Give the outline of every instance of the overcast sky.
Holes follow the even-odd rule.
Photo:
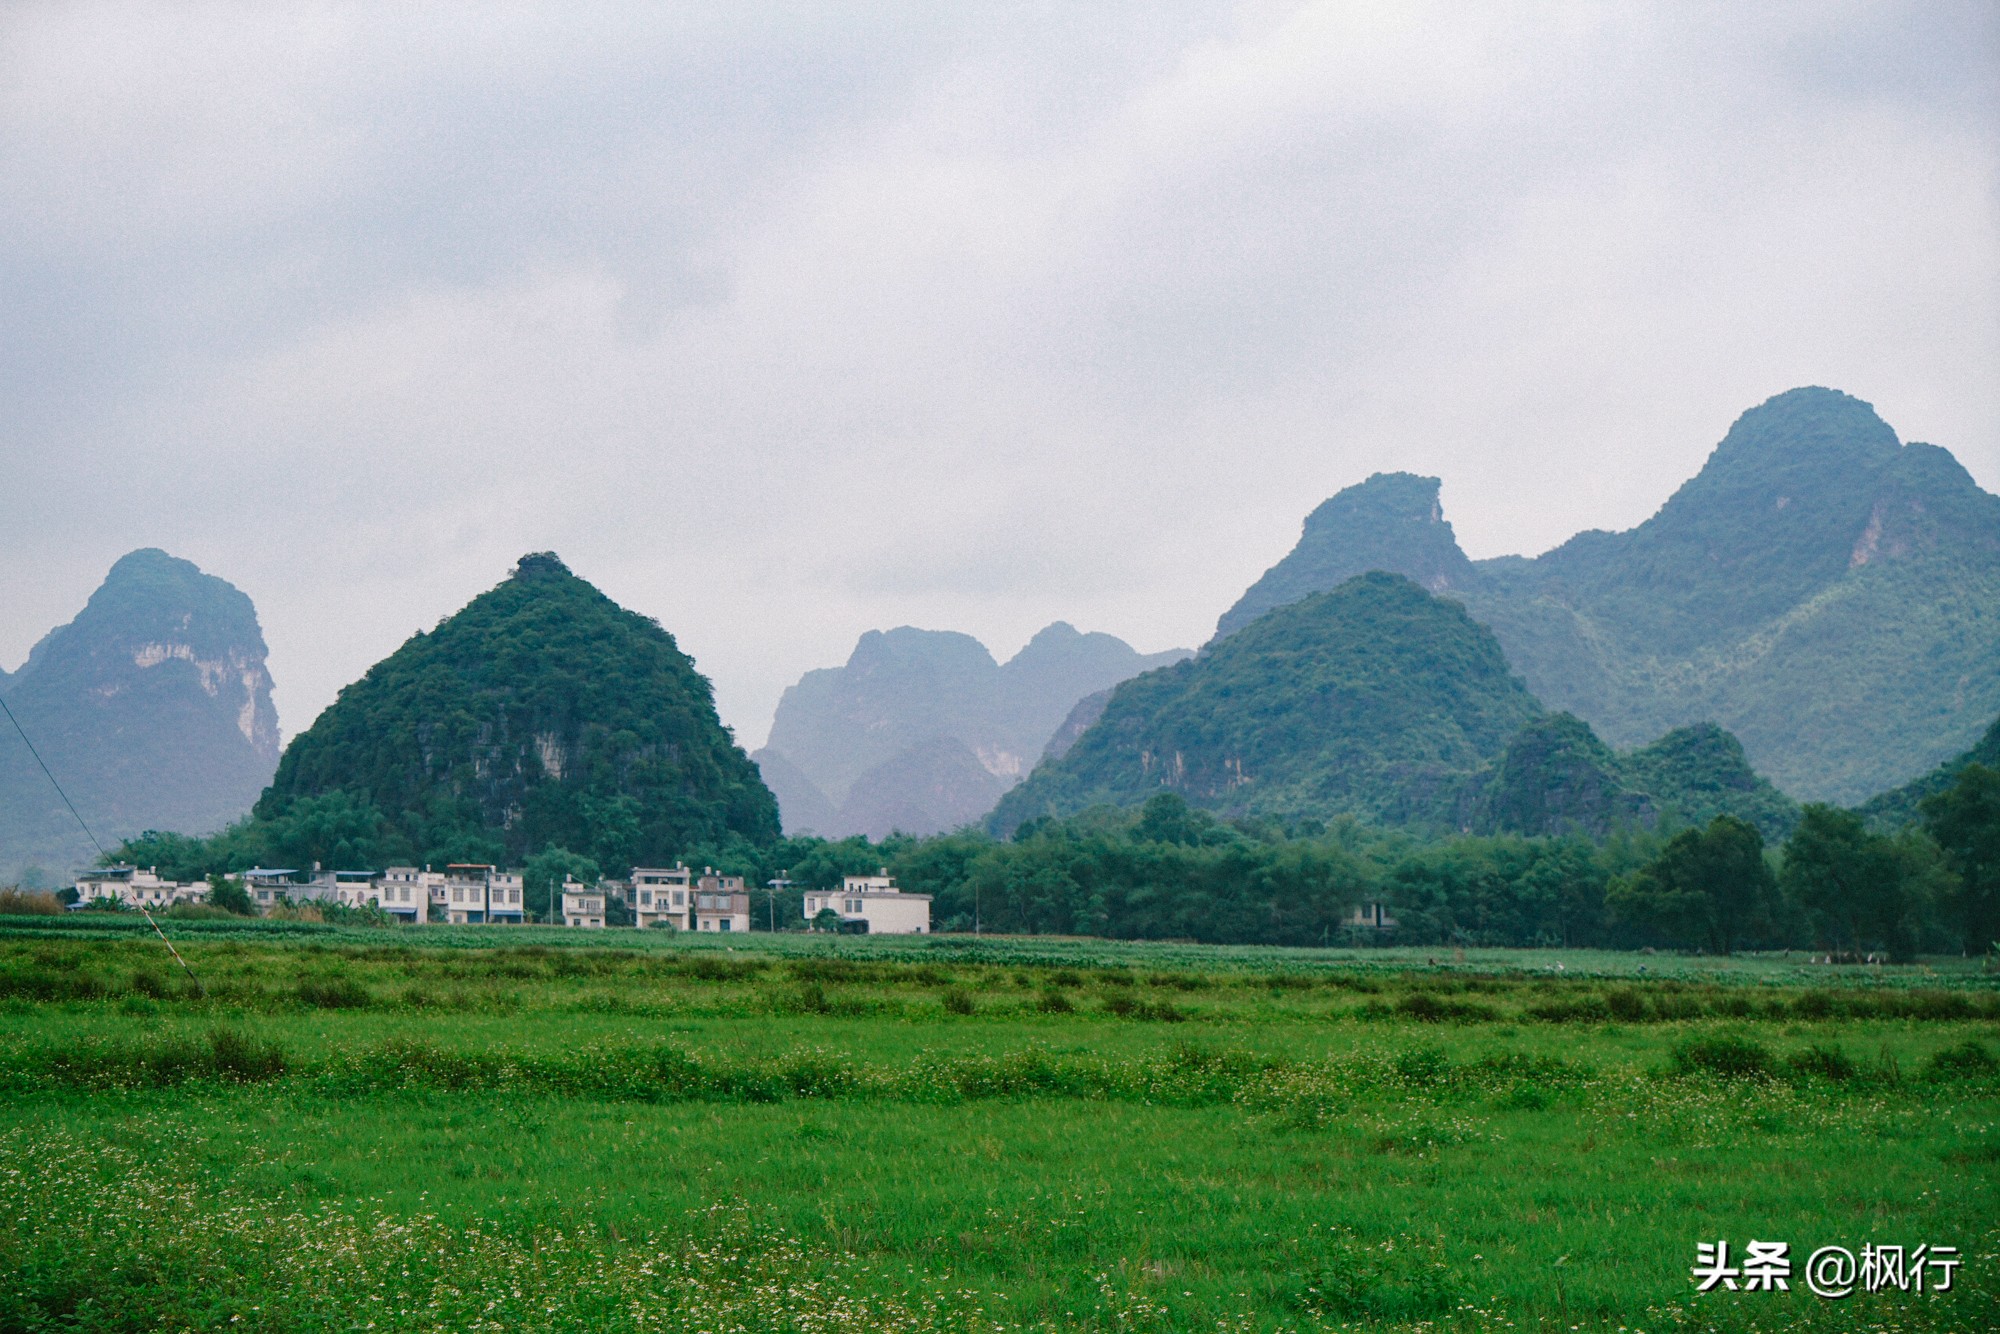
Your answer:
[[[549,548],[623,604],[660,618],[715,683],[723,717],[754,747],[782,690],[806,669],[842,662],[861,631],[904,624],[972,632],[1004,656],[1051,619],[1120,634],[1144,650],[1197,644],[1327,494],[1385,468],[1441,475],[1447,514],[1473,557],[1544,550],[1580,528],[1634,525],[1695,470],[1738,413],[1784,388],[1825,383],[1869,399],[1902,436],[1949,446],[1989,491],[2000,486],[2000,7],[1991,3],[1221,4],[854,5],[35,5],[0,9],[0,666],[75,613],[118,554],[157,544],[244,588],[259,607],[288,736],[382,655],[501,579],[522,552]]]

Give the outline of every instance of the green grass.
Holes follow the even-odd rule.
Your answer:
[[[1116,1330],[1414,1328],[1969,1330],[2000,1327],[1999,993],[1975,965],[1839,970],[1792,961],[1485,953],[1452,957],[1028,941],[691,940],[496,930],[176,933],[208,996],[194,993],[155,940],[91,927],[0,933],[0,1330],[235,1329]],[[1697,1240],[1789,1239],[1799,1260],[1820,1244],[1957,1244],[1967,1257],[1954,1293],[1820,1300],[1805,1292],[1695,1294],[1687,1273]]]

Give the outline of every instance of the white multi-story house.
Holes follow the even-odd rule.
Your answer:
[[[494,869],[489,874],[487,884],[487,922],[503,924],[522,924],[525,919],[523,876],[519,873]]]
[[[666,925],[682,931],[690,929],[695,890],[692,884],[692,874],[686,866],[678,865],[672,868],[633,867],[628,885],[627,901],[638,927],[649,928]]]
[[[198,881],[185,883],[160,879],[155,868],[138,868],[127,864],[93,869],[80,876],[75,883],[79,906],[86,906],[101,899],[110,899],[128,907],[152,909],[164,909],[179,903],[205,901],[208,891],[207,883]]]
[[[561,888],[561,904],[564,924],[571,927],[604,928],[606,896],[602,888],[586,885],[566,876]]]
[[[920,934],[929,933],[932,895],[902,892],[884,868],[878,876],[846,876],[839,890],[807,891],[803,899],[804,917],[810,926],[822,911],[831,911],[840,917],[843,930],[874,934]]]
[[[477,924],[481,923],[518,924],[524,920],[523,883],[521,873],[501,870],[490,864],[452,864],[446,867],[443,889],[446,920],[453,923]]]
[[[696,883],[693,889],[694,911],[694,929],[698,931],[733,932],[748,932],[750,928],[750,910],[749,897],[742,877],[717,875],[708,867]]]
[[[335,901],[345,906],[358,908],[378,903],[380,894],[377,879],[371,871],[335,871],[333,875],[335,891]]]
[[[503,871],[491,864],[451,864],[446,869],[443,888],[446,921],[470,924],[487,923],[520,924],[524,914],[522,877],[519,873]]]
[[[434,889],[441,893],[446,878],[443,874],[410,866],[391,866],[375,882],[376,901],[384,912],[414,923],[426,921]]]

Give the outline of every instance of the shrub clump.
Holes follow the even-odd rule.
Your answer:
[[[1854,1063],[1840,1048],[1816,1044],[1791,1055],[1785,1062],[1787,1069],[1796,1076],[1843,1082],[1853,1079],[1858,1071]]]
[[[350,978],[338,975],[329,977],[310,977],[300,979],[294,991],[295,998],[301,1004],[309,1007],[325,1009],[349,1009],[368,1008],[374,1000],[367,988]]]
[[[1964,1080],[1988,1078],[2000,1069],[2000,1065],[1981,1043],[1969,1039],[1935,1053],[1925,1065],[1925,1074],[1933,1080]]]
[[[1105,1011],[1122,1018],[1156,1022],[1183,1022],[1187,1016],[1170,1004],[1141,1000],[1120,991],[1104,996],[1102,1003]]]
[[[1772,1076],[1775,1064],[1771,1053],[1762,1044],[1732,1035],[1689,1039],[1677,1046],[1673,1055],[1673,1070],[1677,1075],[1735,1079],[1762,1079]]]
[[[1490,1022],[1500,1017],[1493,1007],[1477,1002],[1441,998],[1420,991],[1409,994],[1397,1002],[1393,1009],[1399,1014],[1425,1022]]]

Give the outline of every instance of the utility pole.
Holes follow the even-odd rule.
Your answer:
[[[775,934],[775,903],[778,892],[782,889],[789,889],[793,882],[788,879],[788,868],[781,870],[779,877],[768,882],[770,894],[769,903],[769,910],[770,930]]]

